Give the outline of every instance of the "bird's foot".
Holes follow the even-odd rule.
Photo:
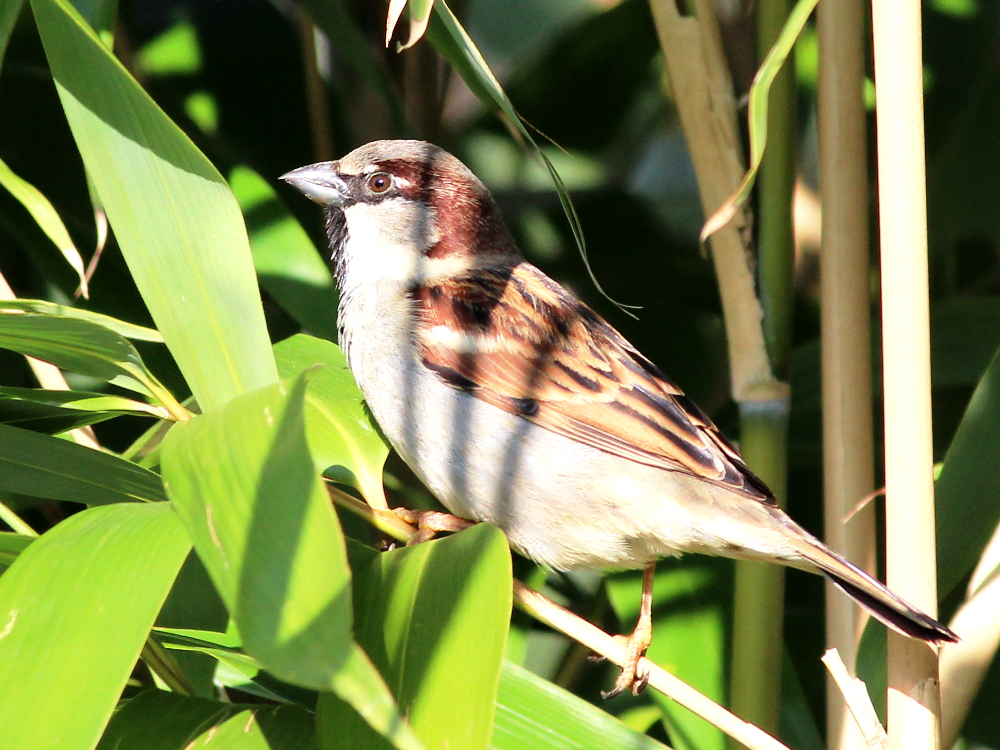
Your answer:
[[[416,510],[398,507],[391,510],[395,515],[408,523],[417,526],[417,532],[406,542],[408,546],[431,540],[437,533],[446,532],[457,532],[473,526],[476,522],[438,511]]]
[[[630,636],[618,635],[614,637],[627,646],[628,654],[625,663],[613,689],[609,691],[602,691],[602,698],[607,699],[612,698],[628,690],[634,695],[639,695],[646,686],[649,678],[648,669],[640,664],[651,642],[652,630],[650,624],[645,624],[641,621]]]

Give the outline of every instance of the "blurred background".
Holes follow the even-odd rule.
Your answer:
[[[526,257],[591,304],[698,402],[731,438],[739,440],[737,411],[730,398],[724,329],[713,268],[696,241],[704,215],[646,0],[464,0],[453,7],[566,183],[578,212],[594,274],[612,299],[641,307],[631,319],[598,292],[587,273],[549,176],[423,40],[401,54],[383,44],[386,4],[352,0],[342,4],[285,0],[120,0],[114,35],[114,53],[167,113],[230,180],[247,219],[273,341],[301,330],[336,340],[336,298],[328,275],[286,261],[290,245],[328,256],[319,209],[277,180],[279,174],[311,162],[336,158],[371,139],[409,137],[432,140],[462,158],[491,188]],[[1000,4],[979,0],[928,0],[925,4],[925,88],[932,314],[935,451],[940,460],[1000,339]],[[816,32],[808,25],[795,50],[799,176],[795,199],[796,281],[788,512],[813,532],[822,535],[822,474],[818,288],[819,215],[815,101],[818,72]],[[0,77],[0,158],[52,201],[87,261],[102,242],[103,229],[27,7],[12,36]],[[657,583],[656,634],[650,656],[709,694],[724,699],[733,565],[727,561],[694,557],[663,563]],[[822,580],[792,570],[787,584],[782,735],[797,748],[821,747],[824,706]],[[0,269],[18,296],[70,302],[78,282],[70,268],[17,200],[0,190]],[[508,656],[594,702],[616,671],[517,613]],[[619,573],[605,583],[593,573],[549,577],[550,593],[612,632],[630,631],[638,605],[639,576]],[[638,728],[682,748],[722,748],[722,738],[648,693],[600,705]],[[151,322],[111,235],[96,262],[86,307],[149,326]],[[738,95],[748,89],[757,55],[750,12],[739,0],[716,0]],[[964,732],[970,747],[1000,747],[1000,716],[986,707],[1000,695],[1000,673],[991,673]],[[5,498],[42,530],[75,510],[72,506],[23,498]],[[124,417],[94,428],[105,446],[123,450],[147,425],[138,418]],[[138,344],[147,363],[176,394],[185,395],[183,381],[164,348]],[[386,482],[399,501],[429,502],[400,461],[390,459]],[[22,357],[0,349],[0,385],[34,385]],[[546,576],[521,560],[514,571],[540,585]],[[877,258],[872,254],[872,311],[877,321]],[[877,335],[873,347],[876,395],[880,389]],[[94,389],[99,384],[75,377],[71,386]],[[872,133],[873,85],[866,92]]]

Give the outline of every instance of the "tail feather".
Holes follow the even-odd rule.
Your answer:
[[[934,643],[959,641],[958,636],[946,626],[924,613],[889,590],[886,586],[823,545],[817,550],[820,554],[812,556],[812,560],[829,579],[867,611],[890,628],[902,634]]]

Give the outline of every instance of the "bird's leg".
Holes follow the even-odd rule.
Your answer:
[[[418,530],[407,542],[408,546],[431,540],[438,532],[455,532],[463,530],[477,524],[475,522],[442,512],[426,510],[415,510],[399,507],[391,509],[393,513],[406,522],[417,526]]]
[[[628,656],[621,673],[611,691],[602,692],[602,697],[609,699],[629,689],[636,696],[645,688],[649,677],[648,670],[640,670],[639,663],[651,643],[652,631],[652,594],[656,563],[655,559],[644,570],[643,577],[641,603],[636,627],[629,637],[620,636],[628,645]]]

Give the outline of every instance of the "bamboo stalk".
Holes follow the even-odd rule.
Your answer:
[[[745,171],[738,126],[736,101],[711,0],[694,0],[695,15],[680,16],[676,0],[650,0],[655,25],[670,76],[670,81],[684,134],[697,176],[700,197],[705,216],[712,215],[737,189]],[[750,261],[749,233],[750,219],[745,207],[739,206],[735,217],[710,238],[711,253],[719,285],[726,328],[732,393],[737,402],[787,396],[787,387],[773,378],[761,324],[762,312],[756,296],[755,283]]]
[[[786,381],[791,348],[793,297],[794,244],[792,220],[792,200],[795,177],[795,72],[789,57],[773,81],[768,97],[767,148],[758,171],[758,271],[760,301],[763,313],[762,325],[770,368],[776,377]],[[730,705],[735,712],[772,733],[778,730],[781,691],[784,572],[780,567],[752,561],[739,561],[736,565],[732,670],[730,684]],[[785,397],[740,404],[741,451],[749,466],[768,484],[783,507],[787,494],[787,439],[789,400]],[[791,6],[790,0],[763,0],[757,4],[757,32],[758,62],[762,62],[782,31]]]
[[[930,384],[929,317],[920,4],[918,0],[872,0],[876,95],[883,333],[886,504],[886,555],[888,584],[896,592],[933,616],[936,611],[936,572]],[[936,650],[927,644],[890,633],[888,647],[888,731],[891,750],[935,750],[939,747],[940,707]]]
[[[997,527],[969,581],[965,600],[948,625],[962,639],[957,643],[944,644],[940,654],[940,676],[942,711],[941,721],[942,747],[951,747],[957,739],[966,717],[1000,646],[1000,576],[997,571],[1000,566],[1000,527]]]
[[[821,0],[816,14],[820,45],[818,105],[822,224],[821,247],[821,278],[824,502],[825,542],[868,572],[875,573],[875,507],[870,503],[847,521],[858,500],[872,493],[874,471],[871,390],[868,207],[864,94],[864,0]],[[826,586],[826,638],[828,648],[836,649],[850,669],[854,669],[859,638],[867,616],[829,582]],[[854,750],[866,747],[864,736],[849,715],[831,677],[827,681],[827,742],[830,750]]]

